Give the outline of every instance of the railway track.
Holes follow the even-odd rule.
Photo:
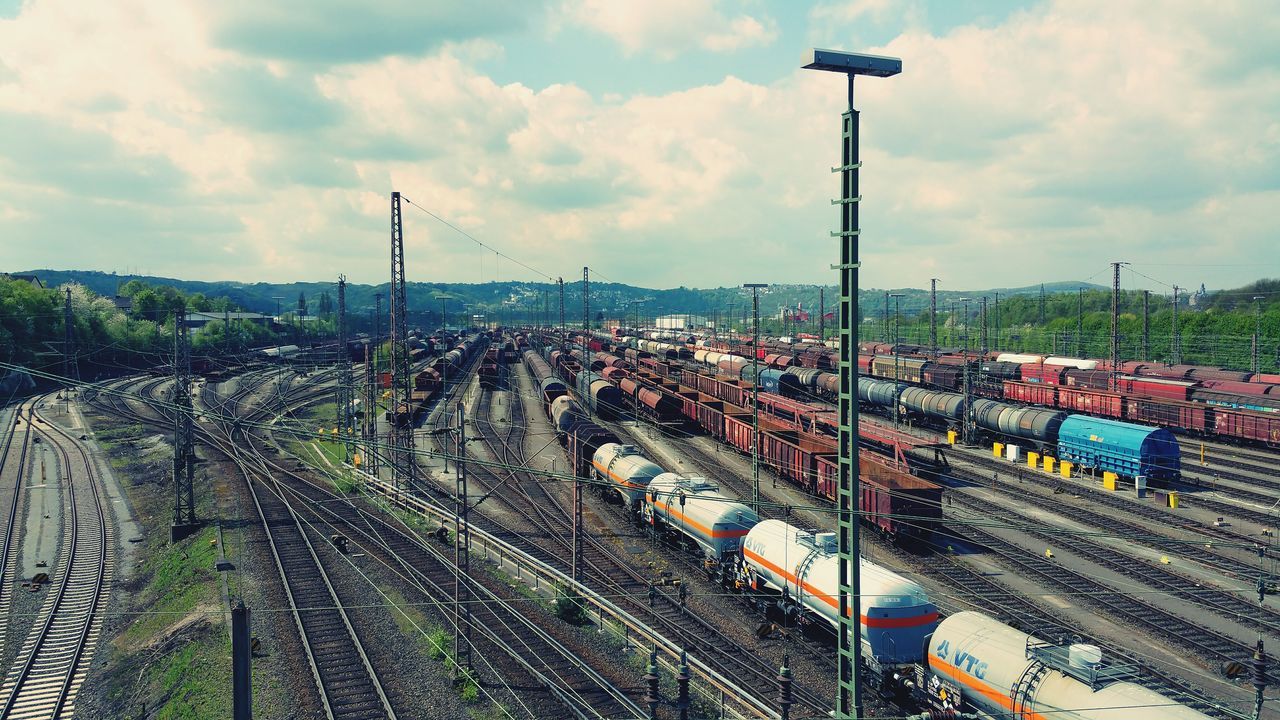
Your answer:
[[[32,429],[30,422],[31,402],[24,402],[15,408],[5,433],[4,445],[0,455],[0,505],[6,518],[0,545],[0,652],[6,649],[13,597],[13,589],[17,582],[17,554],[18,513],[24,485],[27,476],[28,452],[31,446]],[[23,412],[27,412],[27,421],[22,420]],[[19,433],[18,424],[23,427]]]
[[[277,536],[275,550],[278,566],[298,564],[303,569],[315,555],[304,528],[314,529],[317,522],[323,522],[354,538],[364,538],[366,551],[379,555],[386,566],[412,580],[430,604],[451,593],[452,569],[443,559],[430,553],[428,545],[406,528],[393,526],[380,514],[363,512],[347,499],[317,485],[269,455],[246,428],[257,424],[252,415],[267,411],[265,406],[255,410],[242,408],[262,382],[243,385],[232,395],[215,402],[224,422],[219,434],[197,424],[197,436],[223,453],[243,463],[258,480],[250,482],[269,530]],[[597,676],[570,650],[527,621],[522,610],[490,589],[475,590],[489,595],[476,613],[474,627],[494,642],[505,643],[494,632],[505,627],[517,641],[502,648],[531,673],[535,682],[553,690],[575,717],[635,717],[642,713],[624,694]],[[317,607],[341,608],[341,601],[332,594],[327,602],[314,581],[307,587],[297,585],[291,572],[289,590],[303,642],[319,637],[322,652],[331,652],[329,639],[342,634],[331,616],[323,626],[314,626]],[[359,707],[369,695],[347,692],[343,674],[315,669],[312,674],[318,685],[333,685],[345,693],[341,702],[332,703],[332,717],[396,717],[386,712],[341,714],[339,707]],[[310,391],[305,387],[282,393],[279,385],[272,394],[283,401],[286,416],[294,395]],[[354,669],[350,653],[345,653],[345,662],[329,662],[330,670]],[[326,593],[335,593],[335,586],[316,575]],[[226,415],[233,408],[238,419],[251,421],[240,426]],[[305,599],[318,597],[320,605],[302,603]],[[318,662],[326,661],[312,650]],[[232,440],[238,425],[241,434]]]
[[[1100,522],[1105,522],[1107,532],[1121,532],[1128,538],[1159,550],[1195,560],[1237,578],[1252,581],[1257,578],[1259,570],[1257,565],[1247,563],[1211,548],[1216,544],[1228,544],[1238,546],[1250,543],[1257,547],[1257,542],[1245,537],[1140,503],[1128,501],[1100,491],[1088,491],[1088,500],[1128,514],[1138,516],[1158,524],[1178,527],[1203,538],[1204,542],[1181,542],[1165,539],[1152,533],[1147,525],[1111,515],[1102,518],[1094,510],[1069,503],[1042,504],[1047,510],[1090,526],[1097,527]],[[1011,466],[1003,461],[979,455],[964,454],[964,461],[994,471],[1001,475],[1009,472]],[[986,485],[991,479],[953,463],[949,473],[955,479]],[[1022,492],[1021,496],[1033,502],[1040,499],[1036,493]],[[1086,489],[1068,485],[1072,492]],[[1160,546],[1159,541],[1166,541],[1170,545]],[[945,478],[937,478],[942,484],[947,484]],[[1004,486],[1014,487],[1005,481]]]
[[[328,718],[335,720],[396,719],[396,715],[378,677],[324,566],[317,556],[310,539],[290,505],[281,495],[269,467],[237,454],[234,459],[241,469],[266,532],[268,544],[289,603],[289,609],[299,632],[304,651]]]
[[[1087,538],[1065,532],[1047,533],[1026,522],[1020,522],[1016,531],[1036,538],[1050,547],[1067,550],[1096,564],[1120,574],[1141,581],[1166,594],[1178,597],[1206,608],[1257,631],[1280,636],[1280,610],[1250,601],[1230,591],[1202,585],[1196,580],[1171,571],[1167,566],[1155,566],[1131,557],[1118,555],[1114,548]],[[953,497],[952,506],[974,513],[977,518],[989,513],[989,509],[964,496]]]
[[[778,668],[754,658],[754,654],[689,610],[679,593],[672,594],[633,568],[628,561],[591,534],[585,533],[582,539],[583,581],[602,592],[617,596],[622,604],[640,616],[654,619],[656,628],[694,653],[727,677],[732,677],[746,687],[773,687]],[[553,551],[536,544],[535,556],[554,567],[569,568],[566,558],[571,555],[572,514],[538,480],[525,471],[511,470],[503,477],[482,465],[467,470],[470,478],[480,478],[491,492],[506,483],[521,498],[518,503],[508,503],[535,528],[555,543]],[[508,404],[512,412],[503,429],[488,421],[492,393],[481,395],[475,423],[490,454],[513,467],[528,467],[523,446],[526,427],[523,404],[517,400]],[[819,712],[829,706],[829,699],[797,683],[793,687],[797,702]],[[521,544],[527,547],[530,543],[525,539]]]
[[[40,432],[59,456],[65,481],[66,509],[62,550],[50,584],[51,588],[14,665],[10,669],[0,689],[0,718],[69,718],[74,714],[76,696],[86,676],[109,598],[113,564],[112,527],[106,516],[93,463],[86,450],[68,433],[33,411],[31,417],[42,424]],[[82,481],[75,478],[83,467]]]

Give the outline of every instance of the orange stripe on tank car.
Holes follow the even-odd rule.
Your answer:
[[[937,671],[936,673],[957,681],[966,687],[982,695],[1002,708],[1011,712],[1013,711],[1013,702],[1007,693],[1000,691],[993,686],[960,670],[956,667],[935,656],[931,655],[928,660],[929,666]],[[1018,713],[1018,717],[1030,720],[1048,720],[1045,715],[1034,712],[1027,711]]]
[[[654,500],[654,504],[665,510],[669,515],[676,516],[685,525],[691,526],[700,531],[705,535],[715,538],[728,538],[745,536],[749,531],[745,529],[717,530],[710,528],[703,524],[688,518],[680,511],[672,509],[670,505]]]
[[[785,578],[790,582],[798,585],[810,595],[819,599],[833,609],[837,609],[838,603],[837,597],[820,591],[810,583],[798,581],[795,575],[767,560],[758,554],[744,547],[743,554]],[[860,613],[860,621],[863,626],[881,628],[897,628],[916,627],[937,622],[938,614],[936,610],[931,612],[913,616],[889,618],[879,617],[871,617]],[[846,616],[852,616],[852,608],[846,608]]]
[[[626,487],[638,489],[645,489],[647,486],[635,483],[625,480],[618,476],[608,471],[609,470],[592,460],[592,465],[607,477]]]

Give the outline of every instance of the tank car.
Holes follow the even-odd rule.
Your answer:
[[[717,486],[700,477],[683,476],[675,473],[665,472],[655,477],[649,484],[642,509],[644,522],[652,527],[657,533],[697,549],[704,557],[707,567],[726,567],[723,561],[735,557],[743,538],[759,520],[757,514],[747,506],[720,493]]]
[[[819,623],[835,628],[838,621],[838,558],[835,534],[804,531],[779,520],[764,520],[751,529],[743,543],[741,572],[744,582],[754,590],[776,594],[775,604],[800,624]],[[883,682],[888,682],[894,669],[919,663],[927,638],[937,625],[939,615],[936,607],[917,583],[863,558],[861,562],[861,594],[862,653]]]
[[[1099,665],[1101,654],[1096,647],[1084,645],[1056,646],[1009,627],[982,613],[964,610],[943,620],[928,640],[927,664],[931,676],[925,691],[941,709],[965,705],[998,717],[1050,718],[1060,720],[1209,720],[1208,716],[1142,686],[1126,681],[1107,682],[1107,669]]]
[[[637,509],[644,498],[646,490],[653,479],[664,472],[662,468],[644,457],[636,446],[614,443],[605,443],[596,450],[591,462],[596,475],[612,492],[608,495],[620,499],[628,508]]]

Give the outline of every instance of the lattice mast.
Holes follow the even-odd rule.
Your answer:
[[[412,382],[407,342],[408,332],[404,260],[403,228],[401,210],[401,196],[399,192],[392,192],[392,205],[390,335],[392,389],[393,419],[391,432],[393,480],[398,487],[416,487],[416,464],[413,459],[414,434],[409,410],[411,400]],[[400,415],[399,409],[404,409],[404,416]]]
[[[336,391],[336,399],[337,429],[343,444],[346,462],[350,463],[355,455],[352,407],[354,403],[353,381],[346,325],[346,283],[344,275],[339,275],[337,296],[338,306],[337,328],[338,332],[338,375]]]
[[[178,310],[174,317],[174,382],[172,400],[175,411],[173,478],[174,488],[174,516],[171,536],[175,541],[186,536],[197,521],[195,509],[193,478],[194,446],[193,429],[193,411],[191,395],[191,377],[190,348],[184,310]]]

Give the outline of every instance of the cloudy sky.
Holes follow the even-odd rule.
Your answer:
[[[1071,0],[1019,3],[998,0],[794,2],[691,0],[512,0],[336,2],[331,0],[136,1],[0,0],[0,270],[45,267],[135,271],[195,279],[324,280],[343,272],[356,282],[382,282],[389,275],[389,192],[393,190],[544,274],[576,277],[585,263],[606,279],[660,287],[833,281],[836,176],[844,88],[839,76],[799,70],[801,52],[812,45],[901,56],[902,76],[861,81],[864,285],[987,287],[1072,279],[1107,281],[1109,260],[1134,262],[1127,286],[1229,286],[1280,273],[1280,18],[1270,2],[1159,2]],[[404,209],[409,280],[536,279],[536,274],[484,251],[414,206]]]

